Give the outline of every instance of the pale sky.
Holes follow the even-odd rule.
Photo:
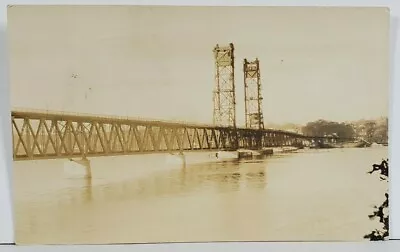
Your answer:
[[[235,75],[238,125],[244,124],[244,93],[242,63],[244,58],[251,60],[258,56],[260,62],[264,101],[263,106],[265,123],[302,123],[323,118],[328,120],[341,121],[387,116],[389,100],[389,11],[383,8],[222,7],[201,7],[65,6],[14,6],[8,9],[8,23],[10,58],[11,99],[13,107],[89,113],[211,123],[213,114],[214,62],[212,50],[217,43],[223,46],[232,42],[235,46],[236,66]]]

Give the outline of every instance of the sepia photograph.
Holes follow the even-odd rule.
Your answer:
[[[265,7],[54,5],[8,5],[7,21],[13,162],[13,202],[16,244],[94,244],[257,241],[387,241],[389,233],[388,186],[389,141],[388,136],[390,57],[390,9],[378,7]]]

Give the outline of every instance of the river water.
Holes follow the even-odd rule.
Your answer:
[[[296,153],[277,154],[263,159],[205,163],[188,163],[185,167],[163,155],[151,155],[95,158],[91,159],[92,179],[86,179],[68,169],[68,160],[22,161],[14,162],[14,202],[17,244],[56,244],[127,243],[200,241],[314,241],[361,240],[363,235],[380,226],[379,222],[369,220],[368,216],[373,211],[372,207],[383,202],[387,184],[379,180],[379,176],[366,174],[372,165],[389,156],[387,147],[360,149],[303,150]],[[205,153],[191,153],[191,158],[204,159]]]

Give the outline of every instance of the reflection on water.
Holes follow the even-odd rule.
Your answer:
[[[381,202],[387,185],[373,176],[366,174],[371,165],[387,157],[387,148],[365,149],[310,150],[297,153],[276,155],[265,159],[182,165],[166,165],[164,156],[156,155],[125,157],[99,158],[92,159],[92,179],[72,177],[63,168],[64,160],[14,162],[16,225],[16,238],[18,243],[102,243],[135,242],[269,240],[359,240],[377,225],[367,218],[372,206]]]

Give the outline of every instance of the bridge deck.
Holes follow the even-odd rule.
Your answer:
[[[240,128],[218,127],[214,126],[179,122],[169,122],[157,120],[143,120],[131,118],[98,116],[90,115],[77,115],[65,113],[51,113],[20,111],[12,111],[13,147],[14,160],[21,160],[44,159],[101,156],[126,155],[152,153],[186,151],[229,150],[240,148],[247,148],[251,149],[264,147],[285,146],[298,144],[302,141],[311,139],[311,137],[295,133],[269,129],[259,130]]]

